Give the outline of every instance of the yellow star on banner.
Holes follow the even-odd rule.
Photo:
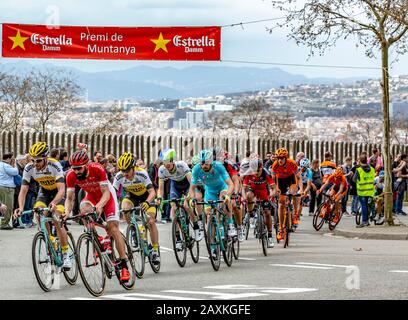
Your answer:
[[[20,30],[18,30],[17,33],[18,34],[14,37],[9,37],[9,39],[13,41],[13,45],[11,50],[12,50],[18,46],[25,50],[24,43],[28,38],[29,37],[22,37],[20,34]]]
[[[154,53],[160,49],[165,50],[163,51],[168,52],[166,46],[167,43],[171,41],[170,39],[163,39],[162,33],[161,32],[158,39],[150,39],[150,41],[154,42],[156,46],[154,52]]]

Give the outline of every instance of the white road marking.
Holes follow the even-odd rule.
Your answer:
[[[324,269],[328,270],[333,269],[332,267],[314,266],[305,266],[299,265],[281,264],[269,264],[272,266],[290,267],[297,268],[315,269]]]
[[[99,300],[101,299],[95,298],[87,298],[81,297],[78,297],[74,298],[69,298],[69,300]]]
[[[296,262],[296,264],[310,265],[319,266],[332,267],[347,268],[352,266],[350,265],[342,265],[326,264],[317,263],[301,262]]]
[[[408,273],[408,270],[392,270],[388,272],[395,273]]]
[[[268,293],[298,293],[316,291],[319,289],[313,288],[290,288],[268,287],[260,287],[256,285],[219,285],[217,286],[213,286],[203,287],[206,289],[216,289],[237,290],[260,290],[261,292]]]
[[[209,257],[199,256],[200,259],[205,259],[209,260]]]
[[[163,246],[160,246],[160,250],[167,251],[171,251],[171,252],[174,250]]]
[[[208,295],[213,296],[217,299],[223,299],[227,300],[234,299],[246,298],[253,297],[265,296],[268,294],[258,293],[241,293],[237,294],[227,293],[214,292],[202,291],[198,291],[178,290],[167,290],[162,292],[178,293],[187,294]]]
[[[256,259],[252,258],[247,258],[239,257],[238,261],[239,260],[245,260],[252,261],[256,261]]]
[[[156,299],[160,298],[163,299],[182,300],[186,300],[190,299],[195,300],[201,300],[203,299],[199,299],[190,297],[185,297],[169,295],[151,294],[136,293],[132,293],[130,294],[126,294],[108,295],[103,297],[106,298],[112,299],[127,300],[151,300],[149,299],[144,299],[147,298]]]

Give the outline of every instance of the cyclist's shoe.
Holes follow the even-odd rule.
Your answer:
[[[252,216],[249,220],[250,224],[250,228],[255,228],[255,220],[256,222],[255,218],[252,218]]]
[[[204,235],[203,231],[199,229],[195,229],[194,231],[195,235],[195,241],[201,241],[203,239]]]
[[[272,236],[270,237],[268,237],[267,246],[269,248],[273,248],[274,246],[274,244]]]
[[[295,215],[292,222],[293,227],[297,228],[297,227],[299,223],[299,219],[297,215]]]
[[[233,237],[237,235],[237,231],[234,225],[232,224],[231,223],[228,227],[228,235],[229,237]]]
[[[157,265],[160,264],[160,256],[158,252],[158,251],[153,250],[152,256],[152,260],[153,264]]]
[[[218,260],[218,258],[217,253],[215,249],[213,249],[212,248],[211,253],[213,260]]]
[[[277,238],[279,241],[283,240],[283,235],[284,233],[282,229],[279,229],[277,236]]]
[[[242,227],[238,229],[238,241],[241,242],[245,240],[245,236],[244,227],[243,229]]]
[[[70,270],[72,266],[72,262],[69,256],[69,253],[64,253],[63,256],[63,268],[65,271],[69,271]]]
[[[127,268],[122,268],[121,273],[120,280],[121,282],[125,282],[130,280],[130,274]]]
[[[180,252],[181,251],[183,250],[183,246],[182,241],[180,241],[180,240],[176,242],[176,251]]]
[[[338,217],[337,213],[333,219],[333,223],[337,224],[339,221],[339,215]]]

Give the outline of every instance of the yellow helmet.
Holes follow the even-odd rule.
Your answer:
[[[288,156],[288,151],[284,148],[280,148],[275,151],[275,156],[279,158],[288,158],[289,154]]]
[[[48,156],[49,150],[49,148],[46,142],[37,142],[30,148],[29,153],[32,157],[36,157],[41,156],[45,157]]]
[[[117,162],[118,168],[119,170],[124,171],[125,171],[131,167],[135,166],[135,160],[131,152],[124,152],[119,158]]]

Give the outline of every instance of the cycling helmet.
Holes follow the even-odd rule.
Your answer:
[[[45,157],[48,156],[49,150],[49,148],[46,142],[37,142],[30,148],[29,153],[32,157],[36,157],[41,156]]]
[[[309,159],[307,158],[303,158],[302,160],[301,158],[299,165],[300,163],[300,167],[307,168],[309,167],[310,163]]]
[[[194,166],[199,163],[200,163],[200,159],[198,155],[197,155],[193,156],[193,157],[191,161],[192,165]]]
[[[199,160],[201,164],[212,164],[213,162],[213,155],[211,151],[207,150],[202,150],[199,155]]]
[[[77,151],[70,156],[69,161],[70,165],[75,167],[76,166],[80,166],[85,165],[89,162],[89,158],[87,152],[83,150],[78,150],[80,151]]]
[[[381,170],[379,173],[379,177],[382,178],[384,178],[385,174],[384,175],[384,170]]]
[[[136,164],[135,158],[134,158],[133,154],[129,152],[124,152],[119,158],[117,162],[118,168],[119,170],[124,171],[125,171],[131,167],[134,167]]]
[[[222,147],[218,146],[215,147],[209,150],[212,151],[213,155],[213,160],[219,160],[219,161],[223,159],[224,159],[224,151]]]
[[[170,163],[174,162],[176,156],[176,152],[175,150],[170,148],[171,149],[166,149],[162,154],[164,164],[165,163]]]
[[[343,174],[343,170],[342,167],[337,167],[334,171],[333,175],[335,178],[339,178],[343,176],[344,172]]]
[[[258,159],[254,158],[256,159],[251,159],[249,163],[249,165],[250,169],[254,172],[252,173],[257,173],[260,168],[261,168],[263,164],[261,159]]]
[[[284,148],[281,148],[277,149],[275,153],[276,157],[281,158],[281,157],[288,158],[289,155],[287,150]]]

